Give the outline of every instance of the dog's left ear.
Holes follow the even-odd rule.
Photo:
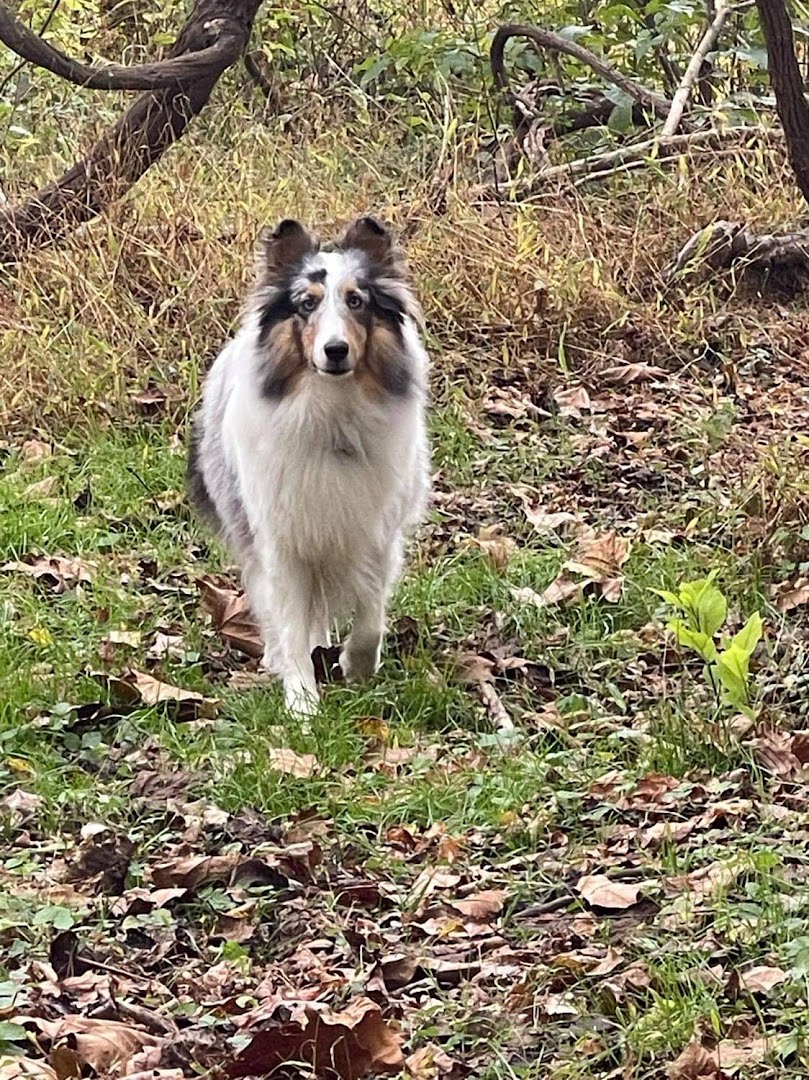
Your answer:
[[[392,269],[396,263],[396,255],[393,235],[389,228],[374,217],[364,216],[358,218],[349,226],[340,243],[342,249],[360,249],[373,264],[385,269]]]

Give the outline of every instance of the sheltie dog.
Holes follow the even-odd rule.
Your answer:
[[[202,403],[193,421],[188,468],[189,496],[238,562],[251,609],[260,626],[264,648],[262,665],[282,677],[287,708],[301,714],[312,714],[319,700],[311,651],[329,643],[333,620],[354,616],[353,627],[339,657],[343,675],[350,681],[369,677],[378,669],[388,601],[401,571],[405,537],[423,515],[429,491],[429,465],[426,417],[428,358],[421,341],[422,315],[388,228],[369,216],[355,220],[338,241],[323,245],[295,220],[285,220],[261,239],[257,282],[236,336],[222,350],[205,379]]]

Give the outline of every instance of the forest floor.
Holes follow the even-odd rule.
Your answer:
[[[661,269],[694,229],[719,216],[777,228],[796,215],[781,156],[720,160],[500,208],[449,174],[441,184],[394,148],[323,137],[303,148],[259,126],[214,149],[204,124],[124,203],[61,250],[38,255],[0,286],[4,472],[0,481],[0,1076],[253,1075],[405,1075],[415,1078],[695,1078],[804,1076],[809,1068],[809,707],[809,318],[799,283],[724,279],[662,286]],[[284,715],[278,690],[258,674],[234,573],[189,513],[182,491],[187,420],[203,372],[231,327],[258,225],[292,213],[325,230],[369,209],[399,226],[427,312],[433,360],[435,500],[393,604],[385,666],[368,687],[326,686],[321,714],[306,727]],[[751,662],[750,716],[722,703],[697,660],[665,628],[673,612],[659,593],[712,573],[728,603],[727,634],[759,611],[765,635]]]

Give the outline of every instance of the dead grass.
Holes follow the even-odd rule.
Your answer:
[[[568,369],[597,383],[599,367],[620,357],[679,368],[721,344],[722,365],[732,367],[763,342],[800,358],[809,344],[809,318],[786,296],[780,307],[728,279],[661,292],[659,271],[692,232],[716,217],[745,220],[755,229],[789,228],[801,211],[780,150],[758,150],[733,158],[683,160],[680,166],[586,191],[560,188],[524,204],[500,204],[480,197],[480,175],[469,165],[477,140],[463,126],[449,139],[443,161],[451,164],[449,184],[436,188],[434,166],[415,146],[402,148],[399,130],[377,128],[370,139],[335,130],[297,141],[263,125],[228,124],[222,117],[219,130],[210,120],[177,148],[122,202],[59,249],[38,254],[4,284],[0,309],[0,397],[4,427],[21,429],[36,423],[57,430],[88,420],[120,415],[129,397],[147,384],[158,384],[175,400],[193,401],[201,372],[227,334],[237,313],[253,242],[261,225],[292,213],[329,233],[358,212],[373,210],[399,226],[425,304],[438,367],[444,355],[480,349],[503,369],[528,365],[552,378]]]

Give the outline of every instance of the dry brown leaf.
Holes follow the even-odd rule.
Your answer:
[[[783,613],[803,605],[809,604],[809,577],[800,577],[794,580],[781,583],[773,588],[773,596],[776,608]]]
[[[567,511],[553,512],[546,512],[539,507],[535,507],[524,501],[524,509],[527,520],[541,536],[559,532],[564,525],[571,524],[577,520],[577,516]]]
[[[751,1065],[760,1063],[778,1050],[778,1039],[752,1038],[737,1040],[726,1039],[719,1042],[715,1049],[718,1065],[723,1073],[733,1072]]]
[[[505,535],[504,527],[499,524],[481,527],[477,537],[468,541],[468,545],[477,546],[485,553],[495,570],[500,571],[504,570],[511,556],[517,548],[516,541]]]
[[[302,778],[307,778],[313,775],[320,767],[317,757],[312,754],[299,754],[288,748],[268,748],[266,751],[268,767],[276,771]]]
[[[52,456],[53,452],[51,445],[40,440],[32,438],[24,442],[20,449],[20,456],[25,462],[33,464],[38,463]]]
[[[601,370],[600,377],[606,383],[616,385],[625,385],[637,382],[648,381],[656,379],[668,379],[670,373],[664,369],[644,362],[624,363]]]
[[[457,657],[454,675],[457,681],[468,684],[475,684],[481,682],[494,680],[494,673],[495,661],[491,658],[472,653],[464,653]]]
[[[146,672],[130,669],[118,678],[105,672],[87,672],[88,676],[94,679],[107,689],[117,702],[131,707],[141,705],[154,707],[163,706],[170,709],[175,719],[181,722],[215,718],[220,703],[218,699],[207,698],[195,691],[190,691],[159,680]]]
[[[566,601],[581,594],[582,589],[581,584],[563,573],[540,594],[529,587],[513,588],[511,592],[514,599],[521,603],[531,604],[540,608]]]
[[[15,813],[23,815],[35,812],[42,805],[43,799],[39,795],[18,788],[0,800],[0,806]]]
[[[384,1020],[379,1006],[367,997],[353,998],[341,1011],[333,1011],[320,1002],[304,1002],[284,1001],[278,1008],[279,1018],[270,1020],[270,1025],[252,1034],[251,1040],[226,1069],[231,1078],[272,1075],[288,1062],[300,1062],[310,1066],[317,1076],[331,1072],[342,1080],[361,1080],[365,1077],[401,1071],[404,1061],[400,1035]]]
[[[589,395],[583,387],[579,386],[567,389],[557,390],[552,395],[561,415],[580,419],[582,411],[591,411],[592,405]]]
[[[792,733],[776,729],[766,729],[750,742],[757,758],[766,769],[784,780],[801,779],[806,775],[805,765],[809,762],[809,733],[802,731]]]
[[[242,856],[235,852],[226,854],[213,856],[193,855],[156,863],[152,868],[152,879],[160,892],[176,889],[185,890],[194,888],[205,881],[229,879]]]
[[[627,561],[631,548],[629,541],[620,538],[613,529],[605,533],[582,537],[572,559],[564,564],[569,571],[580,573],[598,583],[604,582],[617,577],[621,568]]]
[[[405,1074],[413,1080],[435,1080],[443,1076],[451,1075],[458,1067],[457,1060],[450,1057],[436,1044],[430,1043],[409,1055],[405,1062]]]
[[[788,980],[788,974],[778,967],[758,966],[743,972],[738,973],[738,983],[741,988],[752,994],[766,994],[776,987]]]
[[[19,1057],[2,1057],[0,1059],[0,1080],[23,1080],[23,1078],[33,1078],[33,1080],[61,1080],[53,1068],[43,1061]]]
[[[510,732],[515,730],[514,722],[502,702],[493,685],[486,682],[479,682],[476,686],[477,692],[483,703],[495,729],[500,732]]]
[[[32,1023],[52,1042],[51,1059],[59,1078],[81,1075],[83,1066],[89,1066],[100,1075],[108,1076],[116,1072],[125,1073],[127,1063],[144,1048],[159,1046],[163,1040],[128,1024],[110,1020],[96,1019],[75,1015],[69,1015],[55,1020],[33,1017],[16,1018],[15,1023]]]
[[[203,607],[211,616],[213,628],[224,642],[253,657],[260,658],[263,653],[263,646],[259,629],[250,611],[248,601],[243,591],[230,587],[225,587],[207,576],[198,579],[197,584],[200,590]]]
[[[48,498],[54,494],[59,484],[59,480],[57,476],[49,476],[45,478],[29,485],[24,489],[23,494],[24,498],[35,500]]]
[[[449,901],[448,906],[466,918],[476,921],[484,921],[501,912],[508,893],[506,890],[483,890],[467,898]]]
[[[123,645],[131,648],[135,648],[139,646],[141,641],[141,631],[119,630],[114,629],[109,631],[103,640],[112,645]]]
[[[576,888],[580,895],[589,905],[610,910],[622,910],[630,907],[639,902],[642,883],[631,884],[614,881],[604,875],[585,875],[579,879]]]
[[[58,556],[39,556],[30,561],[15,561],[9,562],[0,567],[1,571],[22,573],[48,585],[57,595],[78,584],[92,582],[95,572],[95,565],[77,558]]]
[[[674,1062],[669,1065],[666,1071],[668,1080],[719,1080],[719,1070],[717,1054],[714,1050],[709,1050],[702,1046],[698,1040],[693,1040],[684,1049]]]

